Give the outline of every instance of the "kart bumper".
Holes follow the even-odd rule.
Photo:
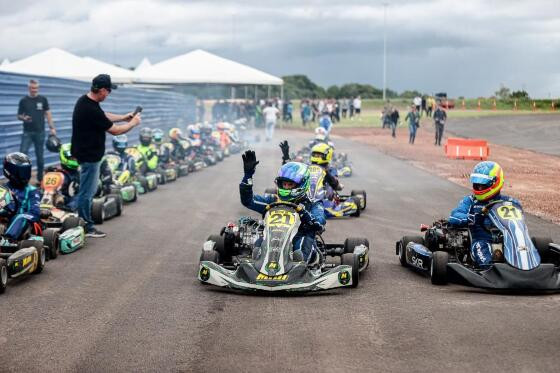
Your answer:
[[[478,272],[473,271],[458,263],[449,263],[447,266],[449,272],[448,275],[454,275],[458,276],[457,280],[462,280],[468,285],[488,289],[531,290],[560,290],[560,270],[552,264],[542,264],[538,267],[531,270],[520,270],[504,263],[496,263],[488,270]]]
[[[234,271],[226,269],[215,263],[206,261],[201,261],[199,269],[198,278],[201,282],[231,289],[256,292],[305,292],[318,291],[351,286],[353,281],[351,267],[346,265],[339,266],[319,275],[314,275],[308,270],[306,265],[302,263],[301,268],[294,267],[288,274],[276,276],[267,276],[256,271],[252,265],[248,263],[243,263]]]
[[[59,238],[60,246],[60,252],[64,254],[68,254],[78,250],[84,246],[85,242],[85,232],[83,226],[78,226],[67,230],[61,234]]]

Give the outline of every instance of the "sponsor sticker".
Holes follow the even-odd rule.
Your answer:
[[[256,279],[258,281],[284,281],[288,280],[288,276],[287,274],[274,276],[270,276],[260,273],[259,274]]]
[[[338,279],[341,285],[347,285],[350,281],[350,277],[351,279],[350,273],[347,271],[341,271],[338,275]]]

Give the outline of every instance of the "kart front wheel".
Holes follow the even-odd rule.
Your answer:
[[[548,260],[549,256],[549,243],[553,242],[552,238],[548,237],[531,237],[531,240],[533,244],[539,253],[539,254],[541,258],[541,262],[544,262]]]
[[[359,196],[363,197],[362,198],[360,207],[362,211],[363,210],[366,208],[367,204],[367,195],[365,191],[366,190],[352,190],[351,192],[351,196]],[[361,197],[357,197],[359,198]]]
[[[449,254],[444,251],[434,251],[433,254],[430,269],[430,275],[432,284],[437,285],[444,285],[448,283],[447,274],[447,265],[449,261]]]
[[[59,249],[59,236],[57,230],[50,228],[48,228],[43,231],[43,242],[45,246],[47,246],[49,251],[48,254],[50,260],[53,260],[57,258]]]
[[[64,232],[72,228],[76,227],[80,225],[80,219],[79,217],[74,215],[70,215],[65,218],[62,223],[61,232]]]
[[[5,259],[0,259],[0,294],[4,293],[6,289],[8,280],[8,268]]]
[[[369,241],[367,238],[357,237],[348,237],[344,242],[344,253],[352,253],[354,252],[354,248],[357,246],[363,245],[369,248]]]
[[[351,270],[352,284],[350,287],[355,288],[358,286],[359,282],[359,267],[360,265],[359,260],[359,256],[352,253],[346,253],[342,255],[341,260],[341,264],[343,265],[347,265],[351,266]]]
[[[355,203],[356,207],[356,212],[350,215],[354,217],[359,217],[361,213],[361,201],[359,197],[353,196],[355,197],[350,197],[349,200],[351,200]]]
[[[94,199],[92,204],[91,211],[91,217],[95,224],[102,224],[105,219],[105,211],[104,204],[105,200],[106,199],[103,198],[99,199]]]
[[[218,251],[214,250],[209,251],[205,250],[203,250],[200,257],[200,261],[207,261],[219,264],[220,260],[220,255]]]

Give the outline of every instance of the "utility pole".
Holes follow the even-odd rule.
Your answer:
[[[383,3],[384,11],[383,33],[383,102],[387,101],[386,100],[386,85],[387,87],[386,80],[386,41],[387,37],[386,32],[386,23],[387,9],[388,3]]]

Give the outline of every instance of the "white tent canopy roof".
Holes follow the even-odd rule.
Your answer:
[[[135,72],[146,68],[152,66],[152,65],[148,58],[146,57],[145,56],[135,69]]]
[[[10,64],[10,62],[6,57],[0,64],[0,66],[8,66],[6,65]]]
[[[187,84],[199,83],[220,84],[283,85],[282,79],[242,64],[220,57],[199,49],[158,63],[137,72],[136,82],[147,83],[164,83]]]
[[[103,73],[109,74],[114,82],[131,82],[134,72],[87,57],[83,58],[58,48],[51,48],[44,51],[20,60],[15,61],[6,66],[2,66],[0,70],[8,72],[44,76],[67,78],[85,81],[90,81],[97,75]]]

